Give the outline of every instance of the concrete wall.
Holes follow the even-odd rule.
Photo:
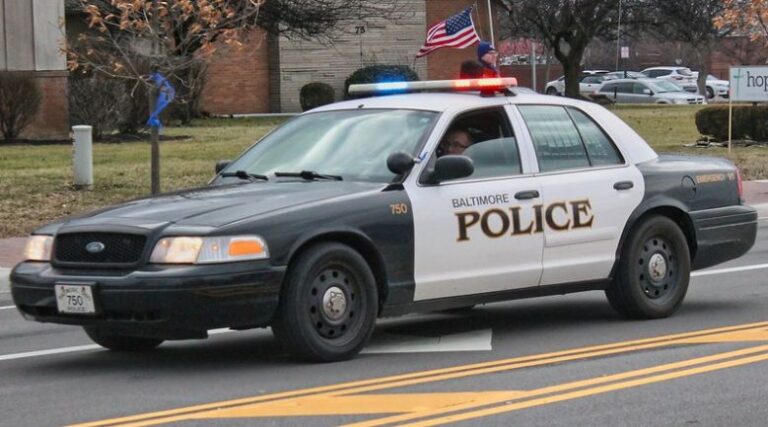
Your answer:
[[[344,81],[353,72],[363,65],[382,64],[414,66],[415,55],[423,43],[425,35],[426,5],[424,0],[404,0],[402,4],[406,13],[403,19],[395,23],[384,20],[372,20],[366,25],[364,34],[360,35],[354,34],[356,26],[364,24],[356,21],[343,24],[347,33],[335,36],[331,45],[325,45],[315,42],[289,40],[283,37],[279,39],[279,61],[281,70],[280,83],[280,110],[284,112],[300,112],[299,91],[303,85],[315,81],[327,83],[334,87],[337,99],[342,99],[344,92]],[[426,62],[422,60],[415,63],[415,69],[422,79],[427,77],[427,69]],[[363,54],[361,59],[360,50],[361,41]]]

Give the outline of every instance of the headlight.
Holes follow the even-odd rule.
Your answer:
[[[156,245],[151,255],[150,262],[158,264],[205,264],[264,259],[269,257],[267,246],[264,240],[257,236],[223,236],[221,237],[170,237],[161,239]]]
[[[24,252],[24,258],[28,261],[51,261],[51,251],[53,243],[53,236],[39,235],[33,235],[28,238]]]

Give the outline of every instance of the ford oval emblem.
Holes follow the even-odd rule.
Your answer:
[[[96,242],[91,242],[87,244],[85,248],[87,252],[91,253],[92,254],[96,254],[100,253],[104,251],[106,247],[105,246],[102,242],[94,241]]]

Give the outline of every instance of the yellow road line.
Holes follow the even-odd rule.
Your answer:
[[[488,401],[475,403],[471,402],[449,407],[438,408],[434,410],[410,413],[349,424],[344,427],[367,427],[382,426],[395,423],[400,424],[404,421],[407,421],[458,412],[498,403],[523,400],[526,402],[515,403],[517,404],[528,402],[530,398],[537,397],[612,383],[619,381],[642,377],[685,368],[690,368],[698,365],[709,364],[735,358],[748,356],[758,353],[768,352],[768,345],[754,347],[681,361],[647,368],[571,382],[528,391],[520,392],[520,396],[513,399],[500,399],[495,402]],[[547,399],[556,398],[558,395],[545,398]]]
[[[79,424],[74,427],[87,427],[121,425],[154,425],[169,422],[173,420],[194,418],[195,414],[211,410],[217,410],[257,403],[304,396],[326,394],[340,395],[391,388],[490,373],[533,366],[540,366],[548,364],[673,345],[682,343],[686,340],[699,339],[720,334],[751,330],[768,327],[768,322],[753,323],[670,335],[574,349],[536,355],[513,358],[404,374],[276,393],[260,396],[224,401],[168,410]]]
[[[704,366],[637,379],[605,385],[537,399],[495,407],[487,409],[454,415],[406,425],[412,427],[424,427],[438,425],[504,413],[517,410],[580,398],[608,392],[631,388],[685,377],[730,368],[761,362],[768,361],[768,354],[759,354]]]

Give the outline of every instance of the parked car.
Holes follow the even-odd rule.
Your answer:
[[[645,79],[624,79],[612,80],[605,83],[602,86],[592,97],[596,99],[600,97],[606,98],[612,100],[617,103],[644,103],[667,104],[703,104],[705,101],[703,96],[695,94],[685,91],[675,84],[668,81],[647,78]]]
[[[729,92],[730,82],[727,80],[722,80],[711,74],[708,74],[706,82],[706,93],[708,99],[712,99],[718,96],[724,98],[729,98]],[[693,73],[697,81],[699,72],[695,71]]]
[[[582,75],[580,82],[580,88],[579,90],[582,95],[587,96],[599,88],[603,80],[603,76],[610,72],[603,70],[585,70]],[[545,94],[550,95],[562,96],[565,91],[565,77],[561,76],[559,79],[547,83],[545,90]]]
[[[648,78],[648,76],[640,72],[632,71],[615,71],[602,75],[605,81],[609,80],[624,79],[641,79]]]
[[[686,91],[695,93],[698,92],[696,77],[690,69],[691,68],[674,66],[662,66],[658,67],[652,67],[644,70],[641,72],[650,78],[654,78],[671,81],[682,88]]]

